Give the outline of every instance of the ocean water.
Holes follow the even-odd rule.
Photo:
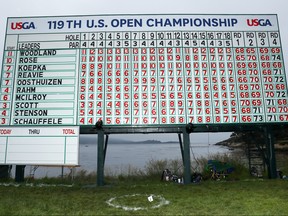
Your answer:
[[[165,159],[170,160],[182,160],[179,143],[163,143],[159,144],[108,144],[105,163],[105,172],[109,171],[109,173],[118,174],[125,173],[131,167],[140,169],[144,169],[145,165],[152,160],[161,160]],[[97,171],[97,144],[80,144],[79,167],[74,168],[73,173],[84,169],[88,173]],[[27,177],[34,173],[34,178],[51,177],[55,177],[68,174],[73,170],[66,167],[49,167],[41,166],[37,168],[35,172],[33,172],[33,166],[26,166],[25,175]],[[207,144],[197,145],[191,144],[190,150],[191,162],[202,156],[209,158],[209,156],[218,153],[226,153],[230,151],[226,148],[221,146]],[[13,166],[12,173],[13,177],[15,173],[15,166]]]

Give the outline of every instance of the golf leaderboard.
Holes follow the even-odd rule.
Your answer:
[[[8,18],[4,48],[1,78],[0,107],[0,126],[25,125],[94,125],[98,120],[102,120],[104,125],[119,126],[123,125],[132,126],[183,124],[271,123],[288,122],[288,108],[287,85],[277,15],[253,14],[249,15],[193,14],[157,14],[153,15],[116,15],[37,17],[16,17]]]

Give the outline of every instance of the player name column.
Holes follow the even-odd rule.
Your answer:
[[[75,101],[76,99],[75,92],[77,92],[77,57],[79,42],[77,41],[80,37],[79,34],[68,35],[64,34],[53,34],[44,36],[37,34],[32,35],[23,35],[19,36],[17,61],[16,70],[16,80],[14,86],[14,108],[12,112],[12,124],[17,125],[66,125],[75,124],[76,120],[76,106]]]

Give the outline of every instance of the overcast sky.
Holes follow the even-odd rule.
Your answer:
[[[0,57],[1,69],[2,67],[2,59],[7,16],[8,17],[37,16],[78,15],[118,14],[153,14],[174,13],[178,14],[182,13],[191,14],[272,14],[278,14],[279,23],[283,50],[286,68],[287,72],[288,58],[288,27],[287,23],[288,19],[288,0],[242,0],[238,1],[228,0],[149,0],[142,1],[130,0],[102,0],[104,1],[96,0],[2,0],[0,10]],[[177,140],[177,135],[150,135],[149,138],[159,139],[159,136],[165,141],[170,140]],[[204,138],[198,135],[190,138],[192,143],[199,139],[213,142],[214,140],[213,135],[204,135]],[[143,136],[136,135],[134,136],[129,136],[134,140],[142,140],[148,137],[147,135]],[[227,137],[227,134],[222,136],[219,134],[214,138],[217,140]]]

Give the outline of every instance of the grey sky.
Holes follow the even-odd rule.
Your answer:
[[[6,25],[6,21],[7,17],[35,16],[82,15],[109,14],[160,14],[167,13],[206,14],[278,14],[278,17],[286,69],[287,71],[288,59],[288,28],[287,24],[288,16],[287,10],[288,6],[288,0],[243,0],[239,1],[227,0],[173,0],[147,0],[143,1],[121,0],[107,0],[103,1],[95,0],[31,0],[8,0],[6,1],[1,1],[0,14],[0,63],[2,69],[2,59]],[[149,139],[163,139],[164,141],[171,140],[177,140],[177,136],[169,134],[167,135],[149,135]],[[213,140],[214,135],[210,134],[209,137],[206,133],[203,138],[199,135],[190,138],[192,143],[196,140],[203,142],[203,140]],[[134,135],[129,137],[134,140],[142,140],[148,138],[147,135]],[[216,134],[217,140],[221,139],[221,134]],[[227,137],[227,133],[223,137]],[[125,134],[123,137],[128,137]]]

